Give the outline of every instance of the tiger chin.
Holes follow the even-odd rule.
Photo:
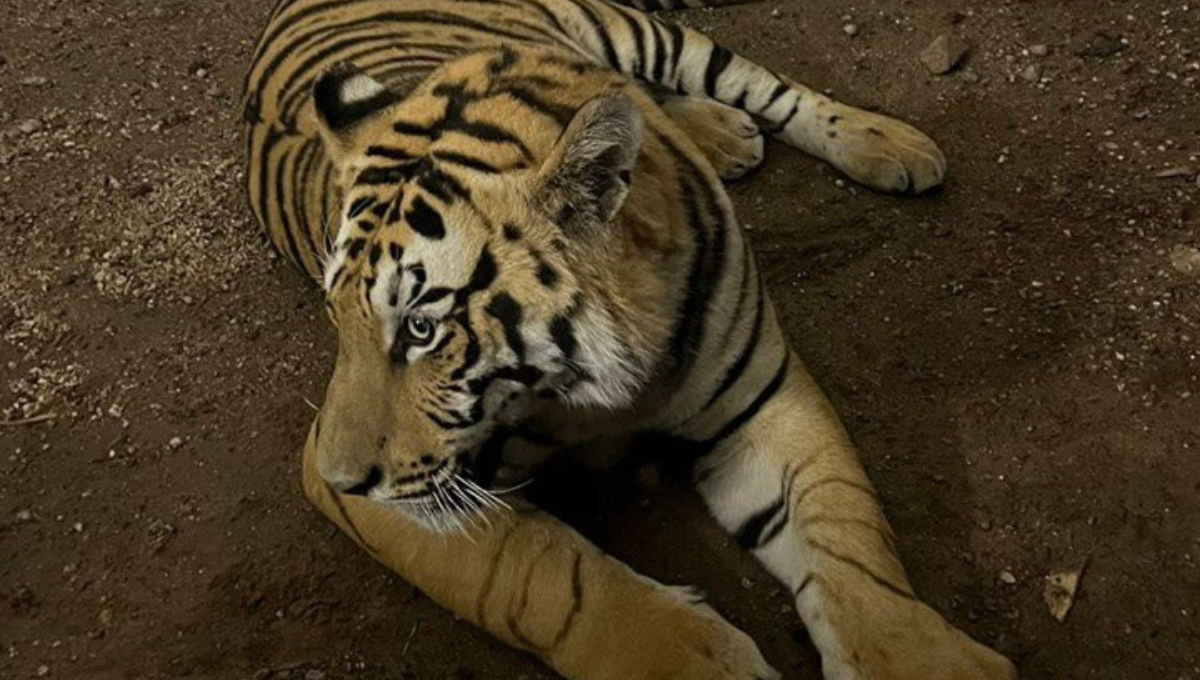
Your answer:
[[[695,460],[695,486],[716,521],[790,591],[830,680],[1012,680],[1013,664],[952,627],[915,595],[895,550],[892,533],[851,443],[833,410],[786,341],[723,185],[761,163],[766,135],[807,151],[875,190],[913,193],[936,187],[945,177],[945,159],[930,138],[904,123],[833,101],[713,43],[702,34],[602,0],[381,0],[361,3],[285,0],[271,14],[246,81],[249,204],[275,246],[320,284],[339,340],[334,373],[303,453],[304,487],[309,499],[362,548],[459,616],[577,680],[743,680],[779,678],[751,640],[691,593],[641,576],[523,497],[522,486],[551,458],[573,455],[597,466],[619,461],[625,442],[646,433],[667,435]]]

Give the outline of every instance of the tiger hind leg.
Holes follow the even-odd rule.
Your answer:
[[[744,111],[704,97],[667,95],[659,100],[660,108],[672,119],[699,148],[723,180],[730,181],[742,178],[760,165],[764,158],[764,137],[759,127],[751,116]]]
[[[662,89],[696,97],[706,97],[751,114],[765,133],[827,162],[860,183],[877,190],[901,193],[920,193],[942,184],[946,171],[946,159],[934,141],[914,127],[896,119],[843,104],[753,62],[716,43],[698,31],[599,0],[572,0],[563,7],[576,6],[581,16],[572,26],[580,26],[578,39],[593,51],[593,56],[636,79]]]

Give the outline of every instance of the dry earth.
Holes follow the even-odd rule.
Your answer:
[[[903,116],[935,134],[952,160],[953,174],[944,192],[920,199],[889,198],[861,190],[796,152],[775,146],[764,170],[733,190],[791,337],[839,406],[888,508],[917,589],[955,623],[1016,659],[1024,679],[1200,680],[1200,252],[1200,5],[1193,0],[954,3],[948,0],[768,2],[682,17],[756,59],[847,100]],[[544,679],[549,672],[453,618],[362,554],[305,505],[298,488],[298,449],[331,367],[333,339],[314,290],[262,246],[241,196],[240,78],[269,1],[7,0],[0,12],[0,417],[0,678]],[[752,633],[787,678],[818,679],[818,662],[783,593],[710,522],[687,491],[669,483],[601,491],[582,524],[609,549],[665,582],[700,584],[718,609]],[[1065,624],[1051,618],[1041,598],[1046,575],[1087,563],[1082,588]],[[965,65],[948,76],[930,76],[917,56],[938,34],[958,34],[972,46]]]

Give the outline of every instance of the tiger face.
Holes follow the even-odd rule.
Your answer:
[[[340,66],[315,85],[314,96],[325,150],[337,168],[341,194],[340,225],[326,258],[324,280],[327,308],[339,334],[336,365],[319,418],[316,467],[334,488],[394,506],[435,531],[453,530],[491,499],[487,491],[494,465],[480,453],[495,435],[524,421],[544,400],[613,408],[627,403],[646,377],[629,355],[610,311],[592,295],[584,258],[605,247],[606,234],[628,192],[641,141],[642,120],[637,108],[624,96],[601,96],[581,107],[563,130],[550,130],[543,136],[513,133],[486,121],[505,96],[450,75],[432,79],[402,100],[359,71]]]

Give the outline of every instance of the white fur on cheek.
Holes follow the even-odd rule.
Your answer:
[[[574,406],[619,409],[630,405],[637,396],[645,381],[645,371],[638,367],[617,335],[611,319],[606,312],[588,307],[578,316],[574,327],[579,349],[575,362],[589,377],[573,386],[565,396],[566,402]]]

